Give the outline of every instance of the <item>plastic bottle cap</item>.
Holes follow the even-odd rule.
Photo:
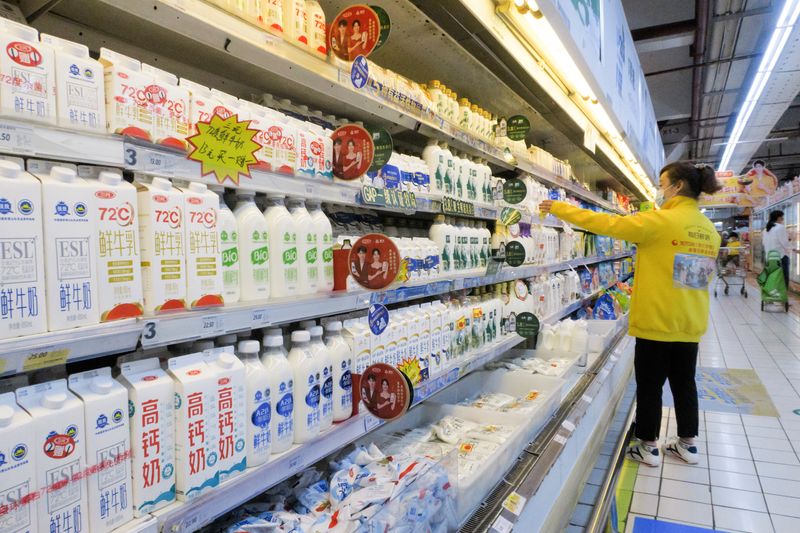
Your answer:
[[[96,376],[91,382],[90,387],[93,392],[100,394],[108,394],[112,389],[114,384],[114,380],[109,376]]]
[[[341,321],[330,321],[332,322],[328,322],[325,326],[326,331],[333,332],[337,332],[341,331],[343,327]]]
[[[227,334],[221,336],[217,338],[216,342],[217,346],[232,346],[237,343],[238,339],[236,334]]]
[[[318,337],[322,336],[323,332],[323,327],[321,326],[314,326],[310,328],[310,333],[311,337]]]
[[[258,341],[252,340],[245,340],[239,342],[238,347],[238,352],[243,353],[258,353],[260,350],[260,346]]]
[[[210,340],[201,340],[193,343],[192,348],[193,351],[203,351],[213,349],[215,345],[214,341]]]
[[[101,171],[98,176],[98,181],[104,184],[114,186],[119,185],[122,181],[122,175],[114,172],[106,171]]]
[[[197,182],[190,182],[188,188],[190,191],[198,193],[202,193],[207,192],[208,188],[205,184]]]
[[[267,196],[268,199],[285,199],[287,195],[280,193],[268,193]]]
[[[309,331],[303,330],[298,330],[293,332],[292,333],[291,338],[292,342],[306,342],[310,341],[311,336]]]
[[[66,182],[70,182],[74,181],[77,175],[75,170],[71,168],[58,166],[53,166],[50,171],[50,176],[55,179],[59,181]]]
[[[223,367],[228,368],[232,367],[238,359],[232,354],[228,352],[223,352],[218,356],[217,361],[219,365]]]
[[[312,328],[317,325],[316,321],[314,320],[304,320],[300,322],[301,329],[305,329],[309,330]]]
[[[57,409],[62,407],[67,400],[67,395],[63,392],[48,392],[42,397],[41,402],[42,406],[49,409]]]
[[[278,347],[283,345],[283,341],[282,337],[278,336],[266,336],[264,339],[264,343],[265,347]]]
[[[282,337],[283,333],[281,329],[279,328],[270,328],[266,330],[264,334],[266,336],[275,336]]]
[[[154,177],[152,180],[151,184],[153,188],[165,191],[171,190],[172,186],[170,181],[164,178]]]
[[[13,420],[14,414],[14,410],[11,406],[7,405],[0,405],[0,427],[5,427],[11,424]]]
[[[18,177],[21,172],[21,167],[16,163],[12,161],[0,160],[0,177],[10,178],[14,178]]]

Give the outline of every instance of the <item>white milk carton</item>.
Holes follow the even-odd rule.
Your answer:
[[[155,143],[186,150],[187,144],[185,140],[192,128],[190,109],[190,92],[188,88],[179,85],[177,76],[147,64],[142,64],[141,69],[143,73],[151,77],[152,83],[148,88],[150,108],[153,122],[152,137]]]
[[[47,330],[47,316],[46,312],[43,237],[41,191],[41,184],[37,179],[22,170],[18,163],[0,159],[0,225],[5,230],[0,239],[0,294],[13,296],[7,306],[0,306],[0,339],[41,333]]]
[[[36,505],[33,495],[38,488],[36,481],[37,477],[35,458],[37,451],[31,437],[33,433],[33,420],[15,401],[14,392],[0,394],[0,513],[0,531],[11,533],[29,533],[38,531]]]
[[[430,318],[431,344],[431,353],[429,367],[429,372],[431,379],[437,378],[444,372],[446,364],[446,352],[449,348],[450,336],[445,331],[444,315],[443,314],[446,310],[440,301],[434,301],[425,311]]]
[[[211,94],[211,90],[207,87],[184,78],[179,79],[179,86],[187,89],[190,94],[189,116],[190,128],[190,134],[197,133],[196,122],[209,122],[217,109],[221,104],[219,100]]]
[[[219,458],[218,445],[218,405],[215,397],[217,393],[216,371],[205,363],[202,352],[168,359],[168,372],[175,381],[176,480],[177,498],[181,501],[189,501],[213,489],[219,484],[218,465]]]
[[[150,102],[155,96],[149,93],[152,84],[152,76],[142,73],[140,61],[101,47],[100,52],[100,62],[104,67],[104,78],[107,128],[109,133],[116,133],[151,141],[153,132],[153,118]]]
[[[34,172],[42,183],[42,198],[48,327],[50,331],[54,331],[98,323],[99,316],[97,272],[97,216],[92,186],[83,179],[78,177],[75,167],[53,166],[47,171],[45,166]]]
[[[432,378],[431,363],[432,358],[431,329],[431,318],[430,301],[419,305],[419,314],[417,315],[419,322],[419,349],[421,368],[422,380],[425,381]]]
[[[37,508],[37,519],[43,528],[53,530],[53,523],[61,531],[77,533],[88,531],[92,527],[88,505],[86,479],[85,432],[83,403],[68,390],[66,380],[62,379],[16,389],[17,402],[34,418],[29,438],[36,468],[36,485],[40,492]]]
[[[134,516],[139,517],[159,509],[174,501],[176,497],[175,476],[175,383],[161,367],[157,358],[120,363],[121,375],[117,378],[127,388],[129,417],[132,447],[132,505]]]
[[[97,220],[98,295],[100,318],[101,322],[143,315],[143,302],[140,245],[137,211],[137,191],[133,185],[123,180],[121,173],[103,170],[98,173],[97,179],[88,179],[89,184],[94,187],[94,200],[97,211]]]
[[[421,339],[423,324],[420,309],[418,305],[408,306],[405,315],[406,321],[408,328],[408,347],[406,359],[413,369],[409,371],[412,374],[410,378],[415,385],[420,382],[427,381],[429,376],[428,361],[428,356],[423,352]],[[418,372],[418,376],[413,376],[414,372]]]
[[[186,249],[186,266],[187,300],[190,308],[203,308],[223,305],[222,264],[220,238],[218,225],[219,213],[219,197],[204,184],[192,182],[182,188],[184,200],[184,241]]]
[[[58,125],[67,128],[102,132],[106,132],[105,99],[104,91],[103,66],[97,61],[90,58],[88,48],[84,45],[76,43],[47,34],[40,34],[41,42],[53,48],[55,60],[56,103]]]
[[[226,119],[233,115],[240,115],[239,120],[241,120],[242,111],[239,107],[239,99],[225,92],[215,89],[211,89],[211,95],[219,103],[215,108],[214,113],[220,116],[221,118]]]
[[[269,128],[274,122],[274,118],[268,113],[264,107],[258,104],[240,99],[239,106],[244,116],[240,116],[240,120],[246,119],[251,121],[249,129],[258,130],[253,139],[261,145],[261,148],[257,150],[256,155],[259,162],[255,168],[271,171],[275,165],[275,149],[269,142]]]
[[[125,387],[111,377],[111,369],[106,367],[71,375],[68,382],[70,390],[83,401],[86,435],[86,451],[87,463],[98,466],[97,472],[91,472],[87,477],[90,528],[93,533],[108,532],[133,519],[131,476],[131,459],[130,432],[128,422],[128,395]]]
[[[246,454],[246,404],[247,400],[245,366],[234,354],[233,345],[209,350],[204,353],[205,361],[216,373],[216,390],[213,399],[217,405],[218,446],[219,459],[217,465],[219,473],[219,482],[243,473],[247,467]]]
[[[361,375],[365,369],[371,364],[370,335],[369,329],[364,326],[357,318],[344,321],[342,334],[343,338],[350,348],[354,358],[354,372]]]
[[[53,52],[51,48],[39,42],[37,29],[0,17],[0,116],[4,116],[52,124],[56,124],[56,81]]]
[[[184,234],[184,199],[182,193],[166,179],[155,177],[150,183],[136,182],[140,239],[142,281],[145,311],[155,313],[186,309],[187,290],[185,256],[186,258],[186,244]]]

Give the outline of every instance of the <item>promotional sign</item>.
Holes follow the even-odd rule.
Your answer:
[[[368,171],[373,161],[375,148],[373,143],[372,136],[366,129],[354,124],[349,124],[336,129],[331,136],[333,143],[333,173],[335,177],[348,181],[358,179]]]
[[[365,86],[369,78],[369,67],[368,62],[365,56],[360,55],[355,58],[351,67],[351,82],[356,89],[360,89]]]
[[[530,312],[521,312],[516,317],[516,333],[525,338],[535,338],[538,336],[540,325],[538,318]]]
[[[475,216],[475,207],[473,203],[445,196],[442,200],[442,212],[445,214],[459,216]]]
[[[518,204],[523,201],[527,194],[527,186],[523,181],[515,178],[504,181],[502,188],[503,200],[508,203],[514,205]]]
[[[373,172],[378,171],[384,167],[388,162],[393,152],[393,141],[390,133],[386,130],[382,128],[367,128],[371,135],[374,147],[373,160],[371,165],[369,171]]]
[[[359,285],[369,289],[382,289],[391,284],[396,278],[400,268],[401,258],[397,248],[390,238],[385,235],[372,233],[361,237],[354,243],[349,255],[350,274]]]
[[[213,173],[220,184],[224,183],[226,179],[229,179],[238,186],[240,175],[250,178],[250,166],[258,163],[256,152],[261,149],[261,145],[253,139],[259,130],[249,128],[250,120],[239,121],[237,114],[224,118],[215,113],[209,122],[197,122],[197,133],[187,138],[191,148],[187,158],[201,163],[203,176]]]
[[[522,219],[522,214],[516,209],[506,207],[501,210],[499,219],[502,224],[506,226],[510,226],[518,223]]]
[[[368,321],[371,332],[375,335],[380,335],[385,330],[389,323],[389,313],[386,307],[381,304],[372,304],[369,308]]]
[[[700,206],[737,205],[743,207],[750,207],[756,205],[764,198],[774,193],[777,189],[779,180],[765,165],[764,161],[756,160],[751,168],[745,175],[735,176],[732,171],[716,172],[717,179],[722,188],[713,195],[701,194],[699,201]]]
[[[367,57],[376,47],[378,42],[382,35],[382,25],[378,15],[369,5],[355,5],[346,8],[337,15],[330,25],[328,37],[328,47],[336,57],[344,61],[351,61],[360,55]]]
[[[388,13],[380,6],[373,5],[370,6],[377,15],[380,23],[380,33],[378,41],[375,47],[375,50],[379,49],[388,40],[391,29],[391,22]]]
[[[520,115],[515,115],[508,119],[506,126],[506,136],[513,141],[519,141],[524,140],[531,128],[530,122],[527,117]]]
[[[405,414],[413,401],[413,388],[407,376],[398,369],[383,363],[377,363],[366,368],[361,377],[360,384],[361,398],[364,405],[373,415],[384,420],[393,420]]]
[[[416,210],[416,198],[414,192],[402,191],[395,189],[389,189],[379,188],[367,185],[362,185],[361,199],[363,204],[381,207],[388,207],[406,210]]]
[[[526,253],[523,245],[517,241],[510,241],[505,248],[505,258],[506,262],[509,266],[516,267],[521,265],[525,262]]]

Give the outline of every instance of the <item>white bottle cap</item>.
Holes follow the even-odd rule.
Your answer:
[[[220,336],[216,340],[216,346],[232,346],[237,343],[238,339],[236,334],[228,334]]]
[[[164,178],[154,177],[151,182],[152,187],[156,189],[167,191],[171,189],[172,185],[170,181]]]
[[[51,178],[64,182],[70,182],[74,181],[77,175],[75,171],[71,168],[58,166],[51,167],[50,174]]]
[[[104,184],[114,186],[119,185],[122,181],[122,175],[114,172],[106,171],[101,171],[98,176],[98,181]]]
[[[291,342],[306,342],[310,341],[311,336],[309,331],[303,330],[298,330],[291,333]]]
[[[256,193],[256,192],[252,190],[242,189],[236,189],[236,193],[235,193],[237,197],[251,197],[249,198],[255,197]]]
[[[281,329],[279,328],[269,328],[265,330],[264,336],[277,336],[282,337],[283,333]]]
[[[18,177],[21,172],[21,167],[16,163],[12,161],[4,160],[0,160],[0,177],[9,178],[14,178]]]
[[[217,359],[217,363],[221,366],[225,368],[231,368],[235,363],[238,359],[232,354],[228,352],[224,352],[219,355]]]
[[[192,351],[199,352],[212,349],[215,347],[214,341],[206,339],[207,340],[199,340],[194,342],[192,346]]]
[[[325,326],[325,330],[331,332],[337,332],[341,331],[343,326],[341,321],[330,321],[332,322],[328,322]]]
[[[321,326],[314,326],[309,329],[311,337],[321,337],[323,334],[323,327]]]
[[[114,380],[109,376],[104,375],[102,376],[98,376],[92,379],[90,386],[92,391],[96,393],[105,395],[109,393],[113,389]]]
[[[243,353],[258,353],[260,350],[260,345],[258,341],[252,340],[246,340],[244,341],[240,341],[238,345],[238,352]]]
[[[66,393],[59,391],[53,391],[45,394],[41,399],[41,403],[43,407],[50,409],[58,409],[62,407],[66,401],[67,397]]]
[[[14,416],[14,410],[11,406],[7,405],[0,405],[0,427],[5,427],[10,425],[13,420]]]
[[[314,320],[304,320],[300,322],[301,329],[305,329],[309,330],[312,328],[317,325],[316,321]]]
[[[264,339],[264,343],[265,347],[278,347],[283,345],[283,341],[282,337],[278,336],[266,336]]]
[[[199,193],[203,193],[207,192],[208,188],[205,183],[194,182],[190,182],[192,183],[189,183],[188,189],[193,192]]]

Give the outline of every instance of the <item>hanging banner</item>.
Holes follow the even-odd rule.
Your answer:
[[[207,122],[197,122],[198,133],[187,138],[191,148],[188,159],[200,162],[202,166],[201,172],[203,176],[213,173],[220,184],[224,183],[227,179],[231,180],[234,184],[239,185],[240,176],[250,177],[250,166],[257,164],[258,160],[255,154],[262,146],[253,138],[260,132],[249,128],[250,120],[239,121],[238,114],[223,118],[216,114]]]
[[[328,47],[336,57],[344,61],[351,61],[360,55],[367,57],[375,48],[381,36],[381,22],[378,15],[369,5],[355,5],[346,8],[335,17],[329,28],[328,41]]]
[[[362,127],[353,124],[349,124],[336,129],[331,136],[333,143],[333,174],[338,178],[346,180],[356,180],[365,174],[373,163],[375,147],[370,133]]]
[[[777,190],[779,180],[765,165],[764,161],[756,160],[748,172],[739,176],[735,176],[732,171],[716,172],[717,179],[722,188],[712,195],[702,194],[699,200],[700,206],[719,206],[734,205],[742,207],[750,207],[755,206]]]
[[[363,236],[354,243],[349,254],[350,273],[358,284],[369,289],[383,289],[395,281],[400,268],[401,256],[396,246],[388,236],[374,233]]]

